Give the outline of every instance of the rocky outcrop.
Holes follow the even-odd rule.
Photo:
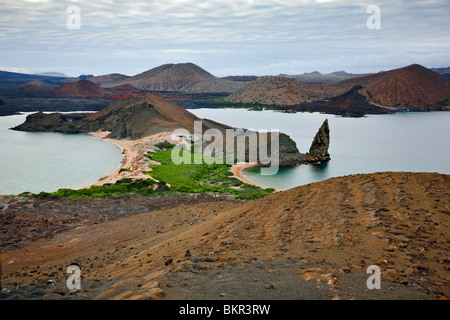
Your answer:
[[[299,152],[296,143],[287,135],[281,132],[279,138],[279,143],[280,165],[289,167],[290,166],[295,166],[302,163],[306,162],[306,155]]]
[[[326,161],[330,160],[330,156],[328,152],[330,141],[330,132],[328,123],[328,119],[326,119],[315,136],[309,151],[306,155],[306,161],[310,163],[317,164],[321,164],[322,161]]]

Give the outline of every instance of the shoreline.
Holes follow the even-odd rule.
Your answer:
[[[237,163],[239,164],[234,164],[231,168],[231,173],[232,171],[234,177],[245,183],[259,187],[263,189],[267,189],[267,187],[262,186],[248,180],[242,175],[242,170],[255,167],[259,167],[260,166],[256,163]]]
[[[120,143],[120,141],[115,139],[105,138],[111,132],[99,131],[97,132],[88,132],[87,134],[91,135],[101,140],[105,140],[118,146],[122,151],[122,160],[118,168],[111,173],[106,176],[101,178],[96,182],[85,187],[86,188],[96,185],[101,185],[105,183],[109,183],[119,175],[119,171],[124,168],[129,164],[130,160],[130,149],[131,149],[128,145],[124,143]]]
[[[155,142],[165,134],[161,134],[154,136],[152,136],[137,140],[123,140],[108,138],[106,137],[111,132],[103,131],[98,131],[96,132],[90,132],[86,133],[98,138],[115,144],[121,148],[123,156],[122,164],[114,171],[107,176],[100,179],[98,181],[87,186],[85,188],[102,185],[106,183],[114,183],[119,180],[125,178],[144,179],[154,178],[146,174],[143,172],[150,171],[147,165],[151,164],[151,160],[145,161],[147,159],[142,154],[148,142]],[[120,172],[121,169],[129,169],[133,172],[124,171]],[[147,151],[152,148],[147,147]]]

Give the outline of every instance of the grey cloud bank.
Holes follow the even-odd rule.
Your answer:
[[[429,67],[450,66],[450,22],[448,18],[450,3],[444,0],[426,1],[345,1],[341,0],[303,1],[288,0],[274,1],[265,0],[195,1],[183,0],[143,1],[99,0],[95,1],[13,0],[0,2],[0,69],[27,72],[59,71],[74,76],[84,73],[100,75],[115,72],[133,75],[164,63],[189,62],[196,63],[217,76],[236,74],[249,74],[260,75],[286,73],[292,74],[315,71],[328,72],[343,70],[350,72],[375,72],[416,63]],[[381,30],[370,30],[366,28],[367,6],[377,4],[381,9]],[[67,15],[66,10],[72,4],[81,8],[81,30],[69,30],[66,25]]]

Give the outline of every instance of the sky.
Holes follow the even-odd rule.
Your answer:
[[[257,75],[299,74],[316,71],[326,73],[343,70],[354,73],[378,72],[417,63],[429,68],[450,66],[450,0],[400,0],[378,1],[314,0],[144,0],[0,0],[0,70],[25,73],[60,72],[72,76],[83,74],[100,75],[114,73],[134,75],[163,64],[193,62],[218,77],[233,75]],[[379,7],[379,20],[373,11],[366,12],[371,4]],[[368,28],[368,19],[371,25],[379,21],[379,28]]]

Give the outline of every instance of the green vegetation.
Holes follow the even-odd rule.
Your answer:
[[[350,117],[357,118],[362,117],[365,115],[360,113],[354,113],[348,112],[346,113],[341,116],[346,117]]]
[[[175,144],[172,144],[167,141],[164,141],[164,142],[156,144],[155,143],[155,147],[156,147],[162,150],[165,149],[171,149],[175,147]]]
[[[119,173],[126,172],[134,172],[130,169],[126,168],[121,168],[119,171]]]
[[[265,189],[245,183],[233,177],[230,171],[231,165],[223,164],[208,164],[204,162],[201,164],[194,164],[192,153],[191,164],[181,164],[177,165],[172,162],[171,155],[172,150],[175,145],[168,143],[164,143],[157,146],[162,150],[154,152],[147,152],[146,157],[162,164],[160,165],[150,165],[151,171],[147,173],[160,182],[157,182],[152,179],[140,179],[124,178],[113,184],[109,183],[99,186],[92,186],[88,188],[76,190],[70,189],[60,189],[53,193],[42,192],[34,196],[43,197],[61,197],[73,199],[90,197],[95,198],[100,198],[128,194],[136,194],[144,196],[160,195],[162,192],[167,193],[200,193],[213,192],[231,194],[238,200],[245,200],[256,199],[267,195],[275,191],[273,188]],[[132,170],[126,169],[122,171],[129,172]]]
[[[152,179],[142,179],[134,180],[130,178],[124,178],[113,184],[108,183],[101,186],[92,186],[89,188],[76,190],[70,189],[61,189],[52,193],[42,192],[36,195],[42,197],[61,197],[73,199],[93,197],[91,198],[101,198],[109,196],[123,195],[131,193],[146,196],[157,195],[164,191],[168,191],[169,189],[164,182],[156,182]]]
[[[172,191],[183,193],[196,193],[213,192],[235,194],[234,198],[242,200],[255,199],[265,196],[273,192],[274,188],[265,189],[245,183],[233,177],[230,171],[231,165],[223,164],[208,164],[204,162],[201,164],[194,164],[194,156],[191,154],[191,164],[174,164],[171,159],[171,149],[159,151],[155,153],[147,153],[147,157],[157,162],[161,163],[161,165],[150,165],[151,170],[150,175],[159,181],[163,181],[170,185]]]

